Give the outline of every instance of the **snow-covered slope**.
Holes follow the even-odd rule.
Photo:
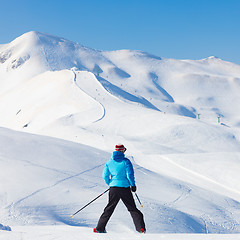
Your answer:
[[[144,212],[149,231],[154,232],[230,233],[239,232],[239,214],[240,190],[238,173],[240,169],[240,118],[239,114],[240,66],[214,57],[196,61],[192,60],[178,60],[161,58],[139,51],[124,50],[109,52],[94,50],[61,38],[37,32],[28,32],[8,44],[0,45],[0,126],[45,136],[31,135],[4,129],[0,131],[1,146],[0,157],[2,166],[0,198],[3,206],[0,223],[12,225],[65,223],[71,225],[92,227],[96,222],[107,198],[98,201],[94,207],[87,210],[78,218],[70,221],[69,214],[107,187],[100,179],[103,164],[108,158],[115,144],[121,142],[128,148],[127,154],[135,164],[139,194],[145,204]],[[124,212],[121,205],[109,229],[114,231],[116,225],[120,229],[127,229],[132,224],[130,219],[126,222]]]
[[[107,188],[101,179],[101,174],[105,161],[109,158],[110,154],[84,145],[57,139],[17,132],[1,128],[0,135],[1,154],[0,159],[2,171],[0,177],[1,189],[0,196],[1,202],[0,221],[13,227],[20,225],[50,225],[54,223],[74,226],[91,227],[95,226],[107,199],[106,195],[73,218],[69,218],[71,214],[84,205]],[[172,232],[185,233],[233,233],[239,231],[240,203],[230,198],[179,180],[149,170],[134,163],[134,167],[139,188],[138,194],[144,206],[143,210],[149,233],[168,233]],[[109,232],[118,232],[125,231],[132,232],[134,228],[131,219],[124,206],[120,204],[108,227]],[[181,170],[173,168],[176,174],[180,174]],[[157,164],[151,166],[156,168]],[[208,185],[213,184],[208,181]]]

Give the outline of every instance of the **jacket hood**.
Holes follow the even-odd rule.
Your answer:
[[[114,151],[112,154],[112,159],[117,162],[119,162],[123,161],[125,156],[124,153],[123,153],[119,151]]]

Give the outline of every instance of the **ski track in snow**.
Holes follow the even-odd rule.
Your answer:
[[[73,79],[75,80],[73,80],[77,87],[83,92],[90,97],[96,102],[99,104],[100,104],[100,105],[103,110],[103,112],[102,117],[101,117],[93,122],[94,123],[101,121],[105,116],[106,114],[106,110],[103,104],[95,98],[88,93],[83,89],[81,88],[77,82],[77,78],[76,73],[72,68],[73,75],[74,73],[74,77]]]
[[[66,181],[79,176],[83,174],[94,170],[98,168],[103,166],[105,164],[101,164],[92,168],[85,170],[81,172],[62,179],[49,186],[41,188],[26,196],[6,207],[7,209],[11,209],[11,208],[15,207],[25,200],[30,198],[43,191],[54,187]],[[66,172],[65,174],[67,174]]]
[[[174,201],[170,202],[164,204],[164,206],[168,206],[169,207],[175,205],[177,202],[184,201],[184,199],[188,198],[188,197],[191,193],[192,189],[188,189],[188,190],[182,192]]]

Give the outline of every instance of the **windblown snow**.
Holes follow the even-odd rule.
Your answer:
[[[166,239],[171,239],[171,233],[206,234],[232,234],[228,239],[237,239],[235,233],[240,233],[240,128],[240,66],[214,57],[198,60],[180,60],[161,58],[141,51],[123,50],[107,52],[92,49],[65,39],[38,32],[29,32],[19,37],[10,43],[0,45],[0,162],[1,166],[0,183],[0,230],[13,230],[0,232],[4,239],[68,239],[72,235],[74,240],[81,236],[85,239],[95,239],[93,234],[89,234],[96,223],[107,201],[106,194],[81,212],[73,219],[69,216],[107,188],[101,177],[103,167],[117,143],[123,143],[128,149],[126,154],[134,164],[138,194],[144,206],[141,210],[144,214],[148,233],[152,239],[160,239],[163,233]],[[123,204],[119,204],[107,227],[109,234],[115,239],[137,239],[131,218]],[[185,236],[175,235],[174,239],[200,239],[197,235]],[[47,237],[40,238],[37,232]],[[219,239],[226,239],[219,235]]]

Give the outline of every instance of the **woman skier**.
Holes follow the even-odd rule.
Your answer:
[[[119,144],[115,146],[115,150],[112,154],[111,158],[105,165],[102,176],[106,183],[110,187],[109,192],[109,199],[108,203],[103,212],[98,222],[97,227],[92,230],[96,233],[106,233],[106,226],[118,203],[120,199],[121,199],[130,213],[134,223],[136,230],[141,233],[145,233],[146,231],[143,215],[140,210],[137,209],[132,193],[136,191],[136,187],[133,166],[130,160],[127,157],[126,159],[124,154],[127,149],[125,148],[123,144]]]

